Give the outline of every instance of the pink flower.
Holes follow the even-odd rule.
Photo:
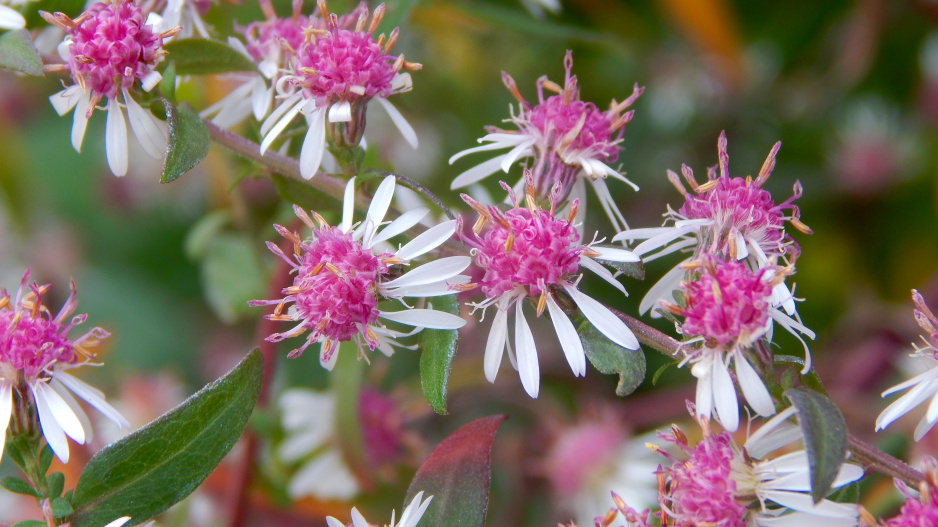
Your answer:
[[[885,521],[885,527],[918,527],[938,525],[938,489],[935,484],[938,480],[938,465],[934,458],[925,458],[923,470],[926,476],[920,485],[918,497],[897,480],[896,484],[902,494],[906,495],[906,500],[899,513]]]

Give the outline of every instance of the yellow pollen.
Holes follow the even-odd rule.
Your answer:
[[[510,251],[513,246],[514,241],[514,237],[513,233],[509,233],[508,237],[506,239],[504,246],[504,250],[506,253],[510,252]]]

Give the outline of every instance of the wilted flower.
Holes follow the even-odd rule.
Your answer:
[[[555,187],[549,212],[537,206],[533,178],[526,172],[525,206],[521,205],[518,196],[503,183],[514,206],[505,213],[496,207],[483,205],[463,193],[462,198],[481,215],[473,228],[475,236],[464,241],[472,247],[476,265],[485,273],[479,284],[487,299],[473,307],[483,309],[495,305],[496,312],[487,342],[484,361],[485,376],[490,382],[494,382],[507,342],[509,309],[515,307],[515,351],[522,384],[530,396],[537,397],[539,386],[539,369],[533,334],[523,313],[524,300],[529,296],[537,298],[537,317],[547,309],[567,360],[576,376],[584,376],[586,371],[586,357],[577,331],[561,306],[567,304],[568,296],[593,326],[618,345],[634,350],[639,347],[638,341],[625,324],[604,305],[579,291],[580,267],[589,269],[625,294],[625,288],[595,258],[619,262],[636,262],[638,257],[622,248],[609,248],[580,243],[580,237],[573,223],[579,203],[574,201],[566,218],[555,217],[555,197],[560,194],[559,187]]]
[[[376,8],[369,22],[366,9],[361,11],[353,30],[346,29],[338,16],[328,13],[325,0],[319,0],[318,7],[327,29],[309,29],[305,42],[298,50],[292,74],[282,77],[277,85],[285,99],[262,125],[261,132],[264,136],[260,150],[262,155],[298,113],[306,115],[309,127],[300,154],[300,173],[307,179],[313,177],[318,169],[325,151],[327,135],[334,145],[343,148],[353,148],[360,144],[365,127],[365,109],[370,100],[376,100],[387,112],[411,146],[417,147],[416,134],[397,109],[385,99],[391,95],[408,91],[412,88],[410,76],[405,70],[418,70],[422,66],[388,54],[397,39],[398,29],[394,30],[386,40],[383,34],[375,41],[372,35],[384,15],[384,4]]]
[[[513,163],[526,158],[525,167],[532,172],[537,197],[546,199],[556,184],[564,191],[556,197],[558,204],[565,202],[568,193],[573,193],[575,198],[584,199],[586,195],[581,191],[583,179],[588,179],[593,185],[603,207],[616,229],[621,230],[626,224],[604,181],[608,175],[627,183],[637,190],[636,186],[608,164],[617,160],[625,124],[631,120],[634,111],[625,111],[644,90],[636,85],[632,94],[620,103],[613,100],[607,111],[600,111],[594,104],[580,101],[576,76],[571,75],[572,63],[572,51],[567,51],[564,62],[566,72],[564,85],[560,86],[543,77],[538,80],[538,104],[533,106],[522,97],[514,80],[506,73],[502,73],[503,82],[518,102],[518,112],[505,121],[515,125],[518,130],[505,130],[495,127],[486,127],[489,134],[478,140],[489,144],[464,150],[450,158],[450,164],[465,155],[476,152],[512,148],[509,152],[502,154],[460,174],[450,185],[454,189],[468,186],[502,169],[506,174]],[[545,98],[544,89],[557,94]]]
[[[775,262],[779,258],[788,258],[791,264],[797,257],[801,249],[784,229],[785,220],[801,232],[810,233],[810,229],[800,221],[800,210],[792,203],[803,194],[801,184],[796,182],[793,196],[781,204],[776,205],[769,192],[761,188],[771,175],[781,143],[776,143],[768,155],[755,179],[729,176],[726,133],[722,131],[718,141],[719,175],[715,166],[708,169],[708,182],[698,185],[691,168],[682,165],[682,175],[694,193],[687,192],[676,173],[668,170],[668,178],[686,199],[678,213],[669,208],[666,219],[674,224],[670,226],[626,230],[614,236],[613,241],[645,240],[633,249],[645,262],[684,249],[694,249],[693,259],[708,253],[729,260],[745,261],[753,271]],[[683,276],[683,271],[676,267],[650,289],[640,306],[642,313],[654,306],[659,298],[668,299]],[[775,284],[772,303],[776,306],[782,305],[789,315],[795,315],[794,297],[783,282]]]
[[[276,342],[310,331],[303,345],[289,353],[291,357],[299,356],[313,342],[321,343],[320,363],[330,371],[335,364],[339,342],[353,340],[358,344],[360,356],[364,357],[362,343],[372,350],[377,348],[389,356],[397,344],[395,338],[407,335],[385,327],[378,318],[413,326],[416,332],[423,328],[457,329],[466,323],[459,317],[442,311],[409,308],[399,311],[387,311],[378,307],[380,300],[438,296],[454,293],[468,282],[468,277],[459,275],[471,262],[469,257],[459,256],[440,258],[411,270],[396,278],[394,273],[414,259],[438,247],[455,233],[458,221],[451,220],[430,228],[396,251],[379,251],[378,245],[414,226],[428,213],[427,209],[416,209],[402,215],[378,231],[391,202],[395,187],[395,177],[387,177],[382,181],[373,197],[364,222],[356,227],[353,223],[355,178],[351,179],[346,187],[342,221],[339,227],[330,227],[323,218],[314,212],[312,218],[300,207],[294,206],[295,213],[312,232],[312,238],[307,240],[279,225],[274,225],[279,233],[294,244],[293,257],[285,255],[275,244],[268,242],[269,249],[292,266],[296,274],[293,284],[283,290],[285,297],[278,300],[252,301],[250,305],[277,305],[274,313],[266,317],[271,320],[298,322],[291,330],[268,336],[267,341]],[[287,303],[294,304],[285,312]]]
[[[390,524],[385,527],[416,527],[434,496],[429,496],[426,500],[422,500],[424,492],[420,491],[416,495],[412,501],[403,511],[399,523],[395,523],[395,511],[392,511],[392,516]],[[354,506],[351,512],[352,527],[371,527],[371,525]],[[326,518],[328,527],[345,527],[345,525],[335,518],[330,516]]]
[[[161,75],[154,69],[167,53],[162,47],[163,39],[175,35],[181,29],[177,27],[158,33],[144,21],[145,13],[133,1],[116,0],[94,4],[74,21],[61,13],[40,12],[44,18],[68,34],[58,50],[67,63],[63,68],[68,70],[75,84],[51,96],[50,101],[58,114],[62,115],[74,109],[74,116],[71,138],[73,147],[80,152],[88,120],[100,101],[106,97],[108,101],[105,139],[108,164],[112,172],[119,177],[125,175],[128,167],[128,137],[126,124],[128,120],[134,135],[147,154],[156,159],[162,159],[165,153],[167,136],[162,124],[148,111],[143,109],[133,98],[129,90],[139,81],[144,91],[149,91],[159,83]],[[128,115],[125,120],[124,107]]]
[[[772,292],[776,284],[786,278],[786,269],[775,266],[752,272],[744,264],[733,261],[728,262],[712,256],[705,256],[699,260],[684,264],[681,268],[698,274],[696,280],[680,282],[684,301],[683,307],[662,302],[662,306],[669,311],[685,318],[680,329],[685,338],[691,338],[680,348],[685,356],[681,364],[692,362],[691,372],[698,379],[696,405],[699,415],[709,419],[714,409],[721,424],[730,431],[736,431],[739,422],[736,390],[729,372],[729,364],[735,361],[735,368],[740,387],[748,403],[759,415],[768,416],[775,413],[774,403],[763,382],[749,361],[748,353],[759,338],[763,337],[771,327],[772,321],[776,320],[800,339],[795,331],[808,331],[771,304]],[[806,348],[805,372],[810,369],[810,354]]]
[[[915,351],[912,356],[931,360],[935,364],[928,370],[883,392],[883,397],[893,393],[911,388],[908,392],[888,406],[878,417],[876,423],[876,430],[882,430],[913,408],[931,399],[928,409],[916,428],[914,434],[915,441],[919,441],[938,421],[938,320],[925,303],[924,299],[917,290],[912,290],[912,296],[915,307],[914,316],[918,324],[928,335],[922,337],[925,346],[919,347],[913,344]]]
[[[31,427],[31,418],[26,409],[33,405],[36,409],[42,433],[52,450],[63,463],[70,457],[66,435],[82,445],[91,433],[90,421],[72,394],[76,395],[88,402],[119,427],[129,427],[127,421],[111,406],[105,402],[103,393],[67,373],[67,370],[87,364],[94,356],[93,350],[110,334],[98,327],[71,341],[66,334],[74,327],[85,321],[87,315],[78,315],[68,320],[77,306],[75,286],[72,282],[70,295],[57,315],[53,317],[47,307],[42,304],[42,296],[50,289],[49,285],[28,284],[29,270],[24,275],[15,297],[11,297],[6,290],[0,291],[0,424],[3,430],[0,434],[0,454],[13,414],[16,427]],[[19,428],[20,434],[27,431]]]

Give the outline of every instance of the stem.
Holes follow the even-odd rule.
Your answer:
[[[634,318],[611,307],[606,306],[608,309],[622,320],[636,336],[639,342],[661,353],[669,358],[673,359],[682,345],[682,343],[662,332]]]
[[[878,449],[869,443],[853,435],[848,435],[849,444],[848,449],[865,467],[874,471],[900,480],[911,488],[918,489],[919,485],[925,479],[923,474],[902,461]]]

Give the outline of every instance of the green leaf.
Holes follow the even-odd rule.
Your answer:
[[[46,484],[48,488],[48,497],[60,497],[64,489],[65,478],[63,473],[59,472],[53,472],[46,477]]]
[[[626,396],[632,393],[644,380],[646,369],[646,361],[644,353],[641,349],[635,350],[629,350],[614,343],[599,331],[587,320],[583,319],[578,328],[578,332],[586,355],[592,365],[601,372],[607,374],[619,374],[619,380],[616,390],[617,396]]]
[[[40,0],[34,3],[30,2],[29,7],[23,15],[27,22],[26,28],[34,28],[40,25],[45,25],[46,23],[39,13],[40,10],[45,11],[50,13],[61,12],[74,19],[82,13],[85,7],[86,0]]]
[[[460,428],[437,445],[420,467],[409,486],[405,503],[409,503],[419,491],[424,491],[424,498],[432,495],[433,499],[419,524],[423,526],[480,527],[484,524],[488,503],[491,474],[491,448],[497,428],[506,415],[479,418]]]
[[[331,375],[331,384],[335,397],[335,424],[337,437],[342,437],[339,445],[342,456],[355,475],[360,485],[368,490],[372,485],[369,468],[366,461],[362,428],[362,422],[359,416],[359,403],[362,380],[363,362],[357,357],[357,346],[351,342],[344,342],[336,352],[339,353]]]
[[[44,76],[42,60],[26,29],[21,30],[9,31],[0,36],[0,68],[32,75]]]
[[[169,52],[169,57],[175,65],[175,75],[200,75],[242,71],[256,71],[256,67],[252,61],[226,44],[218,41],[199,38],[176,39],[166,44],[163,48]]]
[[[70,519],[72,527],[100,527],[121,516],[132,516],[128,525],[135,525],[154,516],[186,497],[210,474],[239,438],[257,399],[262,381],[263,361],[259,351],[254,350],[226,375],[205,387],[178,406],[144,427],[101,450],[88,462],[76,485],[72,505],[75,511]]]
[[[812,497],[816,503],[825,498],[845,459],[848,445],[847,427],[844,419],[838,408],[826,395],[813,391],[799,388],[787,390],[785,394],[796,409],[808,456]]]
[[[210,144],[210,139],[208,131],[197,114],[185,103],[175,106],[166,99],[162,99],[166,111],[169,130],[169,142],[160,182],[165,183],[171,182],[187,172],[198,164],[207,155]]]
[[[46,522],[39,521],[35,520],[27,520],[16,523],[11,527],[47,527]]]
[[[175,89],[176,85],[176,73],[175,62],[170,61],[163,72],[159,85],[161,94],[174,104],[176,103]]]
[[[38,494],[30,484],[19,478],[10,476],[12,477],[6,477],[0,480],[0,486],[9,491],[18,494],[26,495],[34,497],[38,497]]]
[[[40,465],[39,472],[42,474],[46,474],[51,466],[52,461],[54,456],[53,452],[47,443],[42,449],[40,453]]]
[[[860,498],[860,488],[858,480],[838,488],[837,491],[831,494],[828,499],[835,502],[842,503],[858,503]]]
[[[419,347],[422,351],[419,365],[422,389],[427,400],[433,410],[439,414],[447,414],[446,403],[447,387],[450,370],[458,347],[458,330],[425,329],[419,333]],[[459,306],[456,295],[447,295],[434,300],[433,309],[458,315]]]
[[[66,517],[73,513],[73,509],[68,501],[64,498],[60,497],[56,497],[50,501],[53,517],[57,519]]]
[[[659,367],[655,372],[651,380],[652,385],[657,385],[658,382],[661,376],[673,363],[671,362],[666,362]]]
[[[230,324],[235,322],[244,315],[257,316],[257,309],[249,306],[248,301],[263,298],[266,293],[267,274],[257,253],[258,245],[245,235],[224,233],[215,237],[206,246],[201,268],[203,290],[208,303],[221,320]]]

